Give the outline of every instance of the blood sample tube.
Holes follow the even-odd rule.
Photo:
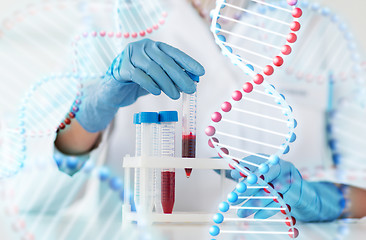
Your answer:
[[[136,136],[135,151],[135,155],[136,157],[141,156],[141,123],[139,117],[140,114],[139,113],[135,113],[133,118],[133,122],[135,126]],[[134,197],[135,205],[139,204],[140,202],[140,170],[139,168],[135,168],[134,183]]]
[[[175,135],[176,123],[178,120],[178,113],[175,111],[163,111],[159,113],[160,129],[160,157],[175,157]],[[161,174],[161,203],[163,210],[164,214],[171,214],[173,210],[175,199],[175,168],[169,169],[162,169]]]
[[[183,101],[182,122],[182,158],[195,158],[196,154],[196,118],[197,96],[197,90],[194,94],[189,94],[183,93],[182,96]],[[186,72],[195,82],[196,86],[199,79],[199,77],[192,74],[188,72]],[[191,174],[192,170],[191,168],[186,168],[185,170],[187,178],[189,178]]]
[[[158,113],[154,112],[140,112],[141,132],[141,157],[152,156],[158,156],[159,137],[158,130]],[[140,170],[140,201],[137,205],[137,210],[145,214],[151,214],[154,206],[154,200],[155,192],[154,194],[155,173],[154,169],[142,167]]]

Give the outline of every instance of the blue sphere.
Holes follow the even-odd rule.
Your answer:
[[[246,66],[252,70],[253,71],[254,71],[254,67],[250,64],[246,64]]]
[[[211,226],[209,231],[210,235],[215,236],[217,236],[220,232],[220,230],[218,226]]]
[[[83,169],[84,172],[90,174],[94,167],[94,163],[90,161],[88,161],[84,164]]]
[[[231,177],[236,180],[241,178],[239,171],[234,169],[234,170],[231,171]]]
[[[70,169],[76,169],[78,165],[78,161],[77,158],[71,157],[69,158],[68,158],[66,163],[66,167]]]
[[[324,8],[321,10],[321,14],[324,16],[328,16],[330,13],[330,9],[328,8]]]
[[[236,191],[240,193],[244,193],[247,189],[247,185],[243,182],[241,182],[237,184],[236,187]]]
[[[269,158],[270,163],[273,165],[274,165],[278,164],[280,160],[278,156],[276,155],[271,155]]]
[[[225,42],[226,42],[226,37],[222,35],[219,35],[217,36],[220,41]]]
[[[314,11],[318,11],[320,7],[321,6],[317,3],[313,3],[311,6],[311,9]]]
[[[99,172],[99,179],[102,181],[104,181],[108,179],[110,174],[110,171],[105,167],[104,167],[100,169]]]
[[[216,34],[220,32],[219,28],[220,29],[221,29],[221,25],[218,23],[216,23],[216,27],[217,31],[216,29]]]
[[[297,122],[294,118],[293,123],[293,128],[295,129],[297,126]]]
[[[293,132],[289,139],[289,142],[293,143],[296,139],[296,134],[294,133]]]
[[[228,46],[225,46],[225,47],[231,54],[233,52],[232,48]]]
[[[122,180],[121,179],[117,177],[114,177],[110,179],[109,184],[110,188],[115,191],[117,191],[121,189],[123,184]]]
[[[229,210],[230,206],[227,202],[221,202],[219,205],[219,210],[222,212],[227,212]]]
[[[230,192],[232,193],[229,193],[227,198],[230,203],[235,203],[238,199],[238,195],[234,192]]]
[[[268,173],[269,169],[269,166],[267,164],[263,163],[261,164],[260,165],[258,169],[261,174],[265,174]]]
[[[216,213],[213,218],[213,221],[217,224],[221,224],[223,222],[224,218],[222,214],[220,213]]]
[[[290,150],[290,147],[288,146],[284,149],[283,154],[287,154]],[[283,146],[284,146],[284,145],[283,144]]]
[[[254,185],[253,184],[257,183],[258,178],[257,177],[255,174],[249,174],[249,177],[248,175],[247,180],[248,184]]]

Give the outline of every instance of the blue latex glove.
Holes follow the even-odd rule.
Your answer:
[[[203,67],[196,61],[181,51],[173,47],[161,42],[155,42],[149,39],[139,41],[128,44],[122,53],[115,58],[103,80],[86,87],[85,97],[76,116],[76,118],[83,128],[90,132],[97,132],[105,129],[114,117],[119,108],[132,104],[141,96],[151,93],[158,96],[162,91],[168,96],[173,99],[179,99],[181,91],[190,94],[195,92],[196,88],[194,82],[184,70],[196,76],[202,76],[205,72]]]
[[[267,174],[264,174],[265,181],[273,184],[275,190],[283,194],[284,202],[290,205],[292,209],[291,212],[294,217],[298,220],[306,222],[317,221],[329,221],[337,219],[341,214],[345,206],[345,201],[342,193],[340,189],[332,183],[326,182],[309,182],[303,179],[299,171],[292,163],[282,160],[280,160],[279,164],[272,166]],[[238,209],[238,216],[245,217],[255,213],[254,217],[260,219],[268,218],[276,214],[276,211],[260,210],[248,210]],[[251,207],[259,206],[264,207],[279,207],[279,204],[274,202],[272,199],[265,199],[263,200],[253,200],[246,203],[242,206]],[[255,194],[257,196],[267,196],[269,195],[262,190],[256,190],[250,189],[242,194],[246,196]],[[263,163],[264,159],[254,156],[250,156],[244,159],[259,164]],[[231,177],[238,179],[240,176],[238,170],[232,170]],[[240,164],[255,172],[256,168]],[[239,200],[235,204],[239,204],[243,201]]]

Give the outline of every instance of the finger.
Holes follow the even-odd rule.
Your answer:
[[[167,96],[173,99],[177,99],[181,96],[177,88],[172,80],[161,67],[160,65],[155,62],[145,53],[143,53],[144,55],[137,61],[133,62],[133,65],[138,68],[139,68],[152,78],[152,79]]]
[[[161,94],[161,90],[157,84],[144,72],[140,69],[139,68],[135,68],[132,72],[132,78],[134,81],[136,83],[147,91],[154,95],[159,95]]]
[[[193,74],[199,76],[205,75],[205,71],[202,65],[192,58],[183,52],[171,46],[161,42],[157,42],[157,45],[161,51],[162,51],[168,55],[184,69]]]
[[[193,80],[183,71],[182,67],[177,64],[171,57],[164,52],[160,50],[156,44],[155,44],[150,47],[145,49],[147,55],[154,61],[161,66],[161,67],[172,80],[180,90],[186,93],[190,94],[195,92],[196,91],[196,87]]]
[[[281,208],[281,206],[280,204],[275,202],[276,201],[271,200],[266,202],[267,204],[263,206],[267,209],[260,210],[255,213],[254,218],[257,219],[266,219],[271,217],[278,213],[281,210],[272,210],[276,208]]]
[[[269,200],[267,199],[262,199],[267,197],[266,193],[260,190],[261,191],[256,190],[254,194],[247,195],[245,196],[241,196],[243,203],[240,209],[238,209],[237,214],[240,217],[247,217],[259,211],[261,209],[257,209],[263,207],[267,204]]]

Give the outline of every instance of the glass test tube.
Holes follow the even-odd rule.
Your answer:
[[[175,111],[163,111],[159,113],[160,129],[160,157],[175,157],[175,135],[176,123],[178,120],[178,113]],[[175,168],[169,169],[162,169],[161,174],[161,203],[163,210],[164,214],[171,214],[173,210],[175,199]]]
[[[154,112],[140,112],[141,132],[141,156],[158,156],[158,142],[159,138],[158,131],[158,113]],[[155,174],[155,170],[150,168],[146,168],[142,167],[140,170],[140,204],[137,205],[137,210],[145,214],[152,213],[154,205],[154,198],[155,194],[154,192]]]
[[[141,156],[141,123],[139,117],[140,114],[139,113],[135,113],[133,118],[133,122],[135,126],[136,132],[135,154],[135,157]],[[139,168],[135,168],[134,183],[134,199],[135,205],[141,204],[140,203],[140,170]]]
[[[183,101],[182,122],[182,158],[196,158],[196,118],[197,96],[197,90],[194,94],[189,94],[183,93],[182,96]],[[199,81],[199,77],[186,72],[195,82],[197,88],[197,82]],[[192,170],[191,168],[186,168],[185,170],[187,178],[189,178],[191,174]]]

